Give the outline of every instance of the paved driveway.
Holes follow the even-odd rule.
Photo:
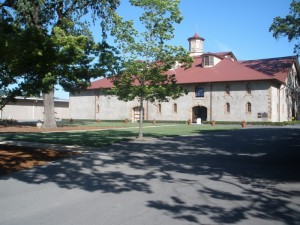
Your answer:
[[[250,128],[241,130],[211,133],[203,135],[157,139],[117,144],[104,148],[85,153],[79,156],[55,162],[49,165],[15,173],[0,178],[0,225],[51,225],[55,224],[70,225],[173,225],[206,224],[288,224],[293,225],[300,224],[300,127],[269,127],[267,128]]]

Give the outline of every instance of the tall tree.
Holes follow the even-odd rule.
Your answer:
[[[121,65],[121,69],[115,70],[111,76],[114,86],[110,92],[114,94],[121,100],[126,101],[137,99],[139,100],[139,138],[143,138],[143,129],[144,101],[156,102],[168,101],[171,99],[175,99],[185,94],[185,90],[180,86],[177,85],[175,75],[167,72],[177,63],[186,68],[190,67],[192,62],[192,58],[190,58],[188,53],[183,47],[179,47],[168,45],[167,42],[173,38],[174,24],[181,22],[182,16],[179,7],[180,0],[130,0],[131,6],[139,7],[142,11],[139,21],[144,28],[142,31],[135,30],[133,21],[125,21],[118,15],[113,16],[115,25],[111,33],[116,37],[116,42],[120,51],[120,61],[113,65]]]
[[[273,32],[273,36],[277,39],[282,36],[287,36],[289,42],[290,41],[297,41],[297,42],[294,47],[294,51],[298,56],[300,52],[300,45],[299,41],[300,37],[300,2],[297,0],[293,0],[290,5],[290,14],[283,18],[281,17],[275,17],[269,29],[270,32]],[[291,92],[291,95],[294,100],[299,104],[300,100],[300,88],[295,84],[297,83],[293,82],[289,79],[287,79],[286,87],[287,87],[289,92]]]
[[[294,53],[300,54],[300,46],[299,41],[300,35],[300,2],[296,0],[293,0],[290,5],[290,14],[283,18],[281,17],[275,17],[269,29],[270,32],[273,32],[273,36],[277,39],[282,36],[286,36],[287,37],[289,41],[290,41],[294,40],[299,42],[294,45],[296,46],[294,48]]]
[[[26,96],[30,95],[43,93],[44,101],[44,127],[56,127],[54,107],[54,85],[59,84],[67,91],[72,91],[83,88],[88,86],[91,77],[101,76],[102,70],[94,66],[93,62],[107,46],[105,42],[106,38],[106,32],[112,16],[121,1],[117,0],[84,0],[80,1],[74,0],[39,0],[35,1],[19,0],[0,0],[0,72],[0,89],[6,89],[7,95],[6,101],[21,93]],[[88,28],[89,24],[83,21],[83,17],[89,17],[93,21],[100,21],[102,31],[103,43],[99,44],[95,43],[91,34]],[[13,88],[9,87],[10,84],[14,84]],[[1,105],[7,103],[2,100]]]

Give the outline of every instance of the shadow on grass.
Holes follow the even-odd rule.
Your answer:
[[[23,171],[0,179],[15,179],[32,184],[53,183],[62,188],[71,189],[77,188],[92,192],[96,191],[119,194],[125,192],[136,191],[145,193],[153,198],[145,203],[146,207],[162,211],[166,215],[174,219],[197,224],[205,217],[214,224],[232,224],[240,222],[251,223],[252,218],[270,223],[274,221],[293,225],[299,224],[300,219],[299,202],[300,190],[286,190],[278,184],[285,186],[287,183],[300,184],[300,129],[276,128],[266,128],[264,129],[248,129],[205,134],[200,136],[180,137],[168,137],[156,140],[125,142],[108,146],[96,152],[91,152],[57,162],[45,167],[38,167],[34,169]],[[84,139],[83,143],[87,141],[98,143],[99,133],[88,132],[86,137],[82,134],[70,133],[68,139]],[[107,135],[111,138],[134,136],[134,132],[124,131],[108,131],[102,135]],[[164,187],[169,186],[172,191],[164,192],[157,195],[153,185],[158,183]],[[59,133],[50,135],[52,139],[59,138]],[[179,187],[186,187],[179,193]],[[206,182],[202,182],[204,178]]]
[[[136,137],[136,132],[125,130],[104,130],[100,131],[76,132],[63,132],[41,133],[14,133],[6,135],[1,138],[3,141],[8,140],[29,141],[33,142],[48,143],[60,144],[65,145],[75,145],[97,147],[101,147],[109,145],[117,142],[129,140],[134,137]]]
[[[85,126],[95,126],[100,128],[103,127],[129,127],[137,125],[132,123],[116,122],[98,122],[94,120],[74,120],[71,122],[68,120],[63,120],[59,122],[58,121],[57,124],[59,127],[68,127]]]
[[[125,128],[123,129],[100,130],[96,131],[88,130],[84,131],[62,132],[36,133],[8,133],[0,137],[1,141],[10,140],[36,142],[69,145],[89,146],[94,147],[101,147],[109,145],[113,143],[135,139],[138,135],[138,128]],[[177,126],[167,125],[165,126],[157,125],[157,127],[144,127],[144,137],[149,138],[175,137],[184,134],[196,134],[212,132],[222,131],[230,129],[236,129],[236,127],[228,126],[215,127],[207,126]]]

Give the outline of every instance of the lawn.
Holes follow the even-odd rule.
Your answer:
[[[136,138],[138,134],[138,123],[127,123],[129,124],[121,123],[94,123],[90,122],[83,124],[69,124],[72,126],[99,126],[99,129],[105,128],[106,129],[93,131],[88,130],[84,131],[53,132],[47,133],[12,133],[3,135],[0,137],[0,141],[10,140],[35,142],[50,143],[69,145],[75,145],[99,147],[108,145],[113,143]],[[218,125],[214,126],[206,125],[197,125],[175,124],[149,124],[144,125],[144,137],[149,138],[149,137],[156,138],[171,136],[194,135],[207,132],[228,130],[235,129],[239,129],[240,125]]]
[[[84,130],[76,131],[50,132],[31,132],[3,133],[0,137],[0,141],[10,140],[49,143],[68,145],[76,145],[98,147],[109,145],[113,143],[136,138],[138,131],[138,124],[134,123],[105,123],[81,122],[80,123],[64,124],[64,127],[69,126],[74,126],[74,128],[81,128]],[[8,174],[15,171],[32,168],[33,166],[44,165],[49,161],[54,160],[77,154],[73,152],[63,152],[52,149],[39,149],[32,147],[11,146],[5,145],[0,145],[0,176]],[[241,126],[233,125],[219,125],[215,126],[205,125],[168,124],[145,124],[144,131],[144,136],[147,138],[157,138],[170,136],[191,135],[196,135],[202,133],[235,129],[239,129]],[[92,127],[99,127],[99,130],[87,130]]]

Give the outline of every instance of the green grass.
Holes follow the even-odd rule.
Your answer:
[[[124,128],[128,127],[129,128],[133,127],[137,127],[140,125],[137,123],[132,123],[130,122],[126,123],[121,121],[117,122],[100,122],[98,123],[94,121],[96,120],[73,120],[75,121],[71,123],[67,120],[63,120],[57,123],[59,127],[64,126],[70,127],[77,126],[95,126],[100,128],[98,129],[110,127],[117,128]],[[146,127],[155,125],[154,124],[150,123],[144,123],[145,128]],[[158,123],[160,124],[155,124],[158,125],[170,125],[170,123]]]
[[[108,145],[113,143],[118,142],[125,140],[129,140],[137,137],[138,133],[138,124],[134,124],[130,123],[126,124],[118,123],[114,123],[110,122],[105,125],[100,123],[99,128],[107,126],[115,127],[114,129],[93,131],[62,132],[44,133],[33,133],[11,134],[3,135],[0,139],[1,141],[8,140],[26,141],[35,142],[50,143],[68,145],[75,145],[99,147]],[[233,125],[219,125],[215,126],[205,125],[193,125],[189,126],[184,124],[145,124],[144,131],[144,137],[151,137],[156,138],[172,136],[193,135],[202,133],[207,132],[229,130],[235,129],[239,129],[241,126]]]

